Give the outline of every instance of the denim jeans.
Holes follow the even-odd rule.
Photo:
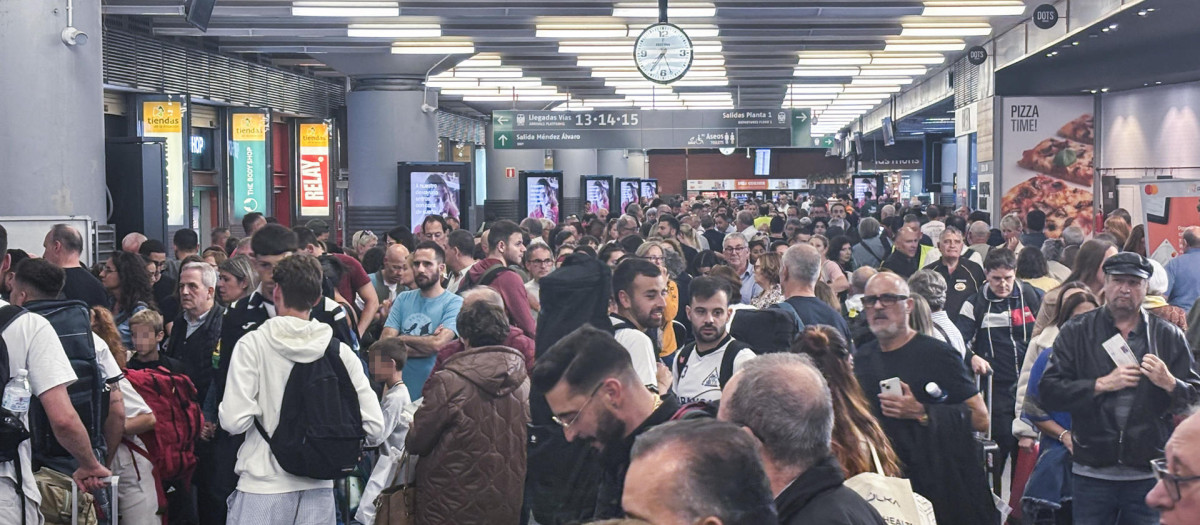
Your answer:
[[[1075,474],[1073,478],[1074,484],[1073,511],[1075,523],[1091,525],[1153,525],[1159,523],[1159,514],[1145,504],[1145,496],[1154,486],[1157,480],[1151,479],[1132,481],[1112,481],[1082,476]]]

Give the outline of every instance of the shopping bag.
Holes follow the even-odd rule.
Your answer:
[[[852,489],[880,513],[886,523],[901,525],[936,525],[932,507],[926,499],[913,492],[909,479],[885,476],[876,450],[873,445],[869,445],[876,472],[861,473],[845,481],[844,485]]]
[[[394,462],[394,474],[387,485],[374,500],[376,513],[374,524],[379,525],[412,525],[415,521],[415,507],[416,493],[415,480],[413,474],[416,458],[404,452],[398,461]]]

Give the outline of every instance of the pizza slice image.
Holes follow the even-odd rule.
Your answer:
[[[1073,187],[1058,179],[1042,175],[1038,175],[1011,188],[1003,197],[1001,205],[1003,215],[1015,212],[1022,216],[1034,209],[1042,210],[1047,216],[1046,234],[1051,237],[1059,237],[1063,229],[1072,225],[1080,226],[1089,234],[1092,228],[1093,195],[1091,191]]]
[[[1085,144],[1094,145],[1094,126],[1093,115],[1089,114],[1085,114],[1069,122],[1058,131],[1059,136]]]
[[[1044,140],[1032,149],[1024,151],[1022,157],[1017,163],[1019,167],[1081,185],[1090,187],[1093,183],[1094,171],[1093,166],[1094,146],[1066,139],[1049,138]]]

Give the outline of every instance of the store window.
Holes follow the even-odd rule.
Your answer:
[[[190,139],[190,166],[192,171],[216,171],[214,147],[215,130],[210,128],[201,128],[193,127]]]

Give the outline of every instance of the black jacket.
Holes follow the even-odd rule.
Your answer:
[[[630,462],[631,449],[636,438],[655,426],[668,422],[680,408],[673,394],[663,397],[663,403],[636,429],[620,443],[606,445],[600,459],[602,471],[598,492],[594,519],[618,518],[624,516],[621,503],[625,478]]]
[[[182,369],[174,371],[186,374],[197,389],[197,400],[202,403],[205,399],[213,378],[215,368],[212,357],[220,339],[222,324],[225,308],[219,305],[214,305],[205,318],[202,324],[191,336],[187,336],[187,321],[184,313],[180,313],[174,320],[172,332],[168,340],[165,354],[178,362]]]
[[[1103,342],[1119,333],[1106,307],[1076,317],[1063,326],[1055,342],[1048,367],[1039,385],[1042,407],[1047,410],[1070,412],[1072,417],[1073,461],[1092,468],[1124,465],[1148,470],[1149,461],[1163,456],[1164,446],[1173,429],[1173,414],[1200,400],[1200,377],[1195,370],[1193,360],[1182,330],[1163,319],[1142,312],[1150,351],[1158,355],[1177,379],[1176,388],[1169,394],[1144,377],[1134,389],[1135,400],[1124,430],[1118,427],[1115,413],[1117,396],[1112,392],[1096,395],[1094,391],[1095,380],[1110,373],[1116,366],[1102,346]]]
[[[803,473],[776,497],[775,504],[781,525],[807,525],[811,524],[832,525],[886,525],[880,514],[855,491],[843,485],[844,475],[842,468],[833,457],[829,456]]]
[[[1012,389],[1010,396],[1015,395],[1015,387],[1041,304],[1041,295],[1031,285],[1017,280],[1011,293],[1005,298],[997,298],[987,284],[981,284],[979,291],[965,302],[959,312],[947,312],[951,314],[958,313],[955,323],[961,333],[969,353],[965,359],[969,363],[972,354],[984,357],[993,369],[995,383],[1005,389]]]

